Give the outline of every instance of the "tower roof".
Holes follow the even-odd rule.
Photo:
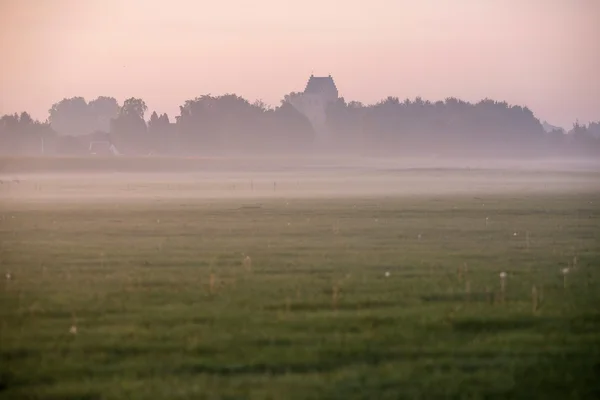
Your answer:
[[[317,94],[330,92],[331,93],[335,93],[337,98],[338,91],[333,79],[330,75],[326,77],[318,77],[311,75],[305,88],[304,93],[311,94]]]

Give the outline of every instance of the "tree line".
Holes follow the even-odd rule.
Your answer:
[[[423,155],[528,157],[537,156],[596,157],[600,155],[600,122],[584,125],[576,122],[567,134],[559,129],[547,132],[529,108],[486,99],[474,104],[453,98],[432,102],[417,98],[413,100],[390,97],[371,105],[339,99],[325,109],[327,144],[319,143],[323,148],[315,149],[316,132],[308,119],[291,105],[290,98],[298,94],[285,95],[280,105],[273,108],[260,101],[252,102],[233,94],[218,96],[206,95],[187,101],[179,107],[181,113],[173,120],[166,114],[150,113],[143,99],[130,98],[119,104],[115,98],[102,96],[88,102],[82,97],[63,99],[52,106],[45,122],[33,120],[28,113],[5,115],[0,118],[0,153],[12,155],[90,155],[90,143],[99,142],[112,143],[125,155],[186,155],[300,153],[322,150],[330,152],[346,152],[377,156]]]

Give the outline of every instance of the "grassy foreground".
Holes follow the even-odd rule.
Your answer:
[[[534,399],[600,398],[600,195],[580,195],[476,198],[282,199],[211,201],[207,200],[125,203],[5,203],[0,208],[0,399],[360,399],[513,398]],[[507,272],[503,294],[499,273]],[[565,277],[560,270],[570,268]]]

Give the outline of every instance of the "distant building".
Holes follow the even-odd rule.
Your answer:
[[[303,92],[291,97],[290,102],[295,108],[309,119],[317,136],[317,141],[322,143],[327,141],[328,137],[328,133],[326,125],[326,112],[328,105],[337,101],[339,95],[338,90],[333,79],[330,75],[326,77],[318,77],[311,75]]]
[[[91,155],[102,155],[106,156],[110,155],[115,156],[120,155],[119,151],[116,148],[110,141],[92,141],[89,145],[89,150]]]
[[[600,139],[600,121],[596,122],[592,122],[588,124],[588,133],[593,137],[597,139]]]
[[[565,129],[562,128],[557,126],[554,126],[545,121],[542,124],[542,126],[545,132],[548,133],[555,131],[559,131],[563,133],[563,134],[567,134],[566,133]]]
[[[337,88],[333,79],[330,75],[326,77],[316,77],[313,75],[311,75],[308,81],[305,89],[303,94],[308,97],[312,96],[316,98],[320,99],[326,102],[333,102],[337,100],[339,95]]]

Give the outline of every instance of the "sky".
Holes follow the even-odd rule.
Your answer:
[[[303,90],[309,75],[332,75],[343,98],[370,104],[388,96],[437,100],[452,97],[473,101],[489,98],[529,107],[539,119],[569,128],[576,119],[583,123],[600,120],[600,0],[218,0],[0,0],[0,114],[28,110],[34,117],[44,121],[52,104],[67,97],[82,96],[90,100],[102,95],[115,97],[120,102],[129,97],[143,97],[150,111],[166,112],[173,118],[185,100],[206,94],[236,93],[252,101],[259,99],[276,106],[287,92]]]

